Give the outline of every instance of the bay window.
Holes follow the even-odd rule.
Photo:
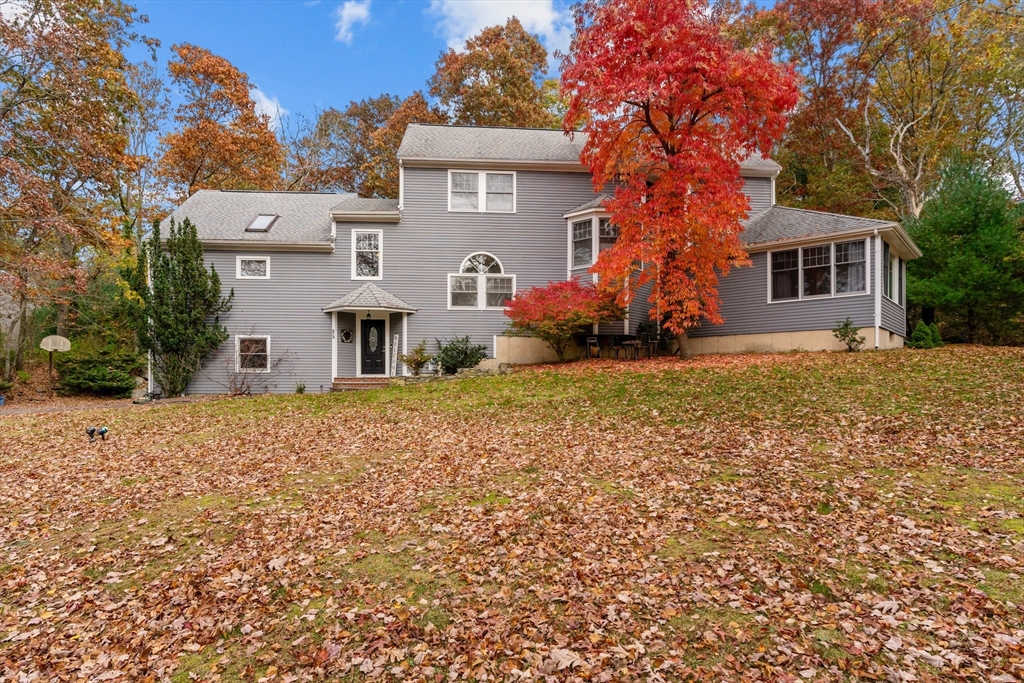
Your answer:
[[[593,221],[589,218],[581,221],[572,222],[572,268],[590,266],[593,262]]]

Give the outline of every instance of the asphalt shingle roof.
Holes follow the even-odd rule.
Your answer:
[[[259,242],[314,243],[331,241],[331,209],[343,200],[355,196],[341,193],[259,192],[202,190],[196,193],[175,210],[162,224],[164,231],[170,218],[180,221],[187,217],[195,224],[200,241],[239,240]],[[244,229],[260,214],[275,214],[280,216],[267,232],[248,232]]]
[[[373,283],[366,283],[352,292],[323,308],[324,312],[346,309],[385,309],[399,311],[415,312],[417,309]]]
[[[587,138],[585,133],[577,133],[570,139],[562,130],[496,127],[451,126],[427,124],[409,124],[397,154],[403,159],[435,159],[562,162],[578,162]],[[770,159],[755,155],[741,163],[741,169],[776,171],[782,168]]]
[[[752,245],[822,236],[865,229],[891,227],[896,224],[891,222],[816,211],[778,206],[774,206],[750,217],[745,223],[745,228],[739,237],[744,244]]]
[[[354,212],[358,213],[369,212],[389,212],[398,210],[398,199],[363,198],[351,196],[346,198],[331,208],[332,212]]]
[[[569,210],[564,213],[566,215],[586,210],[600,208],[603,206],[604,202],[612,198],[612,195],[599,195],[593,199]]]

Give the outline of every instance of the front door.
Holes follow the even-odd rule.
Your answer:
[[[385,374],[385,320],[362,320],[361,329],[361,375]]]

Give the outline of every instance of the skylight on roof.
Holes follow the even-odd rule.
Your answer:
[[[279,216],[275,214],[260,214],[247,226],[245,230],[251,232],[267,232],[271,227]]]

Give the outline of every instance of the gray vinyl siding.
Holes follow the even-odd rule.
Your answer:
[[[848,315],[858,327],[870,327],[874,325],[874,294],[854,295],[768,303],[767,251],[749,255],[753,266],[733,270],[720,281],[719,292],[721,301],[720,310],[725,322],[720,325],[705,325],[693,330],[690,335],[696,337],[709,336],[822,330],[831,329]]]
[[[906,338],[906,313],[904,308],[883,295],[881,298],[881,327]]]
[[[351,330],[353,337],[351,343],[346,343],[338,342],[337,360],[339,377],[351,377],[355,375],[356,361],[356,347],[355,336],[357,329],[355,313],[349,312],[341,311],[337,312],[338,322],[339,338],[342,330]]]
[[[743,191],[748,195],[750,204],[750,215],[767,209],[772,206],[772,179],[763,177],[745,177]]]
[[[384,278],[374,283],[419,309],[408,317],[409,347],[426,338],[431,353],[437,348],[434,340],[469,335],[475,343],[486,345],[489,356],[493,356],[494,337],[505,332],[507,319],[501,310],[448,310],[447,275],[458,272],[462,262],[470,253],[489,252],[501,261],[505,274],[516,276],[517,291],[565,279],[567,270],[567,224],[562,214],[596,196],[588,173],[518,171],[516,179],[516,214],[447,212],[448,169],[405,168],[404,175],[404,202],[401,223],[370,226],[384,229]],[[348,260],[352,225],[338,224],[337,252]]]
[[[649,321],[652,304],[648,301],[653,289],[653,282],[648,282],[636,288],[636,291],[630,302],[628,310],[629,334],[636,335],[639,324],[643,322]]]
[[[320,308],[337,296],[343,282],[341,275],[333,265],[334,255],[326,253],[271,252],[260,250],[245,255],[270,257],[270,279],[236,279],[236,251],[206,251],[206,265],[215,267],[220,277],[224,296],[233,288],[234,296],[231,310],[220,318],[230,335],[229,339],[207,359],[190,384],[189,393],[227,393],[230,371],[234,367],[236,335],[271,335],[271,360],[283,358],[279,371],[257,380],[253,392],[293,393],[298,383],[304,383],[308,392],[318,392],[321,384],[329,388],[331,380],[331,355],[332,329],[330,316],[321,312]]]
[[[389,343],[393,344],[396,343],[397,355],[391,353],[391,347],[389,347],[388,363],[389,372],[391,367],[390,364],[393,356],[396,360],[397,369],[392,374],[398,375],[403,373],[404,366],[401,362],[400,357],[403,352],[403,339],[402,335],[403,325],[403,313],[391,313],[389,317],[390,334]]]

